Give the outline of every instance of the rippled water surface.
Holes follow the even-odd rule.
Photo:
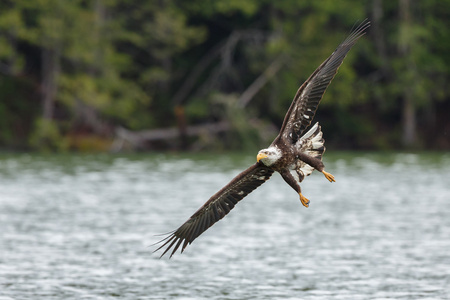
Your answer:
[[[295,193],[277,174],[236,206],[230,214],[203,234],[181,255],[177,254],[171,260],[158,258],[149,246],[161,238],[154,235],[172,230],[180,225],[204,202],[234,176],[255,161],[253,156],[225,155],[180,155],[96,156],[68,155],[64,156],[0,155],[0,299],[331,299],[450,299],[450,154],[404,154],[326,153],[326,170],[335,175],[337,182],[331,184],[319,173],[315,172],[302,183],[303,194],[311,200],[310,208],[304,208]]]

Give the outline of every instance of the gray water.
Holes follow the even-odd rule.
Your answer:
[[[198,238],[182,255],[176,254],[171,260],[152,253],[151,245],[161,238],[154,235],[172,230],[180,225],[203,203],[234,176],[254,161],[254,155],[141,155],[133,156],[83,155],[37,156],[24,154],[0,156],[0,299],[331,299],[450,299],[450,154],[404,154],[326,153],[326,170],[336,176],[336,183],[329,183],[322,174],[315,172],[302,183],[303,194],[311,200],[310,208],[303,208],[296,194],[277,174],[236,206],[230,214]]]

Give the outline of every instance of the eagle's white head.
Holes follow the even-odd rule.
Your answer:
[[[282,155],[280,149],[274,146],[268,147],[270,148],[260,150],[258,153],[257,158],[257,162],[261,161],[264,165],[269,166],[273,165],[276,162],[280,159]]]

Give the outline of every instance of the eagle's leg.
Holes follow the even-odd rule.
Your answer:
[[[309,206],[310,200],[308,199],[300,193],[299,192],[300,200],[303,205],[304,206],[308,208]]]
[[[323,170],[321,171],[327,179],[331,182],[335,182],[335,180],[334,176],[330,173],[327,172]]]
[[[307,198],[302,195],[300,186],[298,183],[298,182],[292,175],[288,169],[283,169],[285,170],[280,171],[280,173],[283,179],[299,194],[301,203],[304,205],[302,206],[309,207],[310,202]]]
[[[327,180],[331,182],[335,182],[335,178],[332,174],[325,171],[323,162],[319,159],[302,152],[297,152],[297,157],[304,162],[308,164],[320,172],[323,173]]]

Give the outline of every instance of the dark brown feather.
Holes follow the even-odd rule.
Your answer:
[[[210,227],[230,212],[238,202],[259,186],[270,178],[274,171],[260,163],[256,163],[235,177],[233,180],[214,195],[182,225],[168,236],[158,243],[163,243],[156,251],[166,247],[161,257],[169,251],[173,247],[170,258],[182,244],[181,252],[199,236]]]
[[[349,35],[336,49],[312,74],[298,90],[290,107],[285,117],[280,133],[273,143],[275,143],[282,139],[291,143],[295,144],[307,127],[310,125],[319,104],[328,86],[336,74],[338,69],[342,63],[347,54],[360,37],[364,35],[366,30],[370,25],[369,21],[365,20],[355,29]]]

